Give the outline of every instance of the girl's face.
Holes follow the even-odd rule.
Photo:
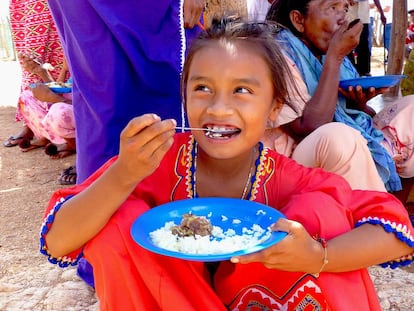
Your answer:
[[[308,14],[303,17],[301,29],[297,29],[303,34],[301,38],[305,43],[316,55],[321,54],[326,54],[333,33],[345,22],[349,4],[347,0],[311,0],[308,5]]]
[[[233,44],[225,44],[215,41],[203,47],[195,54],[189,69],[186,92],[187,114],[190,127],[200,127],[221,130],[231,130],[232,132],[221,135],[211,132],[194,131],[193,134],[202,150],[214,158],[221,159],[229,159],[251,151],[262,137],[268,120],[274,120],[278,112],[278,106],[274,96],[272,78],[266,62],[258,55],[258,51],[251,45],[241,42]]]

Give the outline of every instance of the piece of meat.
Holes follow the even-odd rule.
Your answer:
[[[180,225],[171,227],[172,233],[179,236],[179,237],[192,236],[198,235],[203,236],[211,235],[213,227],[209,221],[205,217],[201,216],[196,216],[192,214],[184,214]]]

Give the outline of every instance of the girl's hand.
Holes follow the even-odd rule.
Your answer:
[[[172,119],[163,120],[161,121],[160,117],[154,114],[146,114],[132,119],[123,130],[120,136],[120,149],[119,156],[117,160],[117,166],[124,179],[128,183],[135,184],[152,173],[159,165],[161,161],[173,143],[173,137],[175,133],[176,121]]]
[[[375,111],[370,107],[367,104],[368,101],[377,95],[385,93],[389,88],[377,88],[371,87],[367,89],[364,89],[360,86],[353,87],[349,85],[348,89],[339,88],[339,93],[347,100],[347,104],[348,108],[359,110],[367,113],[372,116],[375,115]]]
[[[277,269],[285,271],[300,271],[308,273],[317,273],[322,265],[324,256],[324,250],[320,243],[313,239],[306,230],[300,223],[281,218],[272,227],[272,231],[284,231],[288,233],[286,237],[278,243],[266,249],[256,253],[235,257],[230,260],[234,263],[238,263],[245,264],[255,262],[259,262],[268,268],[273,269]]]
[[[200,22],[200,18],[203,10],[204,8],[204,0],[184,0],[184,6],[183,10],[184,20],[184,27],[187,28],[192,28]]]

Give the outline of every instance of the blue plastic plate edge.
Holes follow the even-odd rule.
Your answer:
[[[350,86],[354,86],[361,85],[361,87],[366,88],[370,87],[372,86],[377,88],[386,87],[390,87],[394,86],[402,79],[408,77],[405,75],[386,75],[382,76],[369,76],[350,79],[342,80],[338,83],[341,88],[345,88]],[[373,81],[375,82],[371,85],[366,85],[366,81]],[[382,80],[386,80],[384,82],[388,81],[388,83],[384,84],[379,83],[377,82]],[[376,81],[377,85],[374,85]]]
[[[62,93],[70,93],[72,90],[72,88],[62,87],[49,87],[51,91],[52,90],[55,93],[61,94]],[[36,87],[36,83],[34,83],[30,84],[31,89]],[[46,84],[45,82],[44,84]]]
[[[69,93],[73,90],[71,88],[57,87],[50,87],[51,90],[55,93]]]
[[[286,232],[272,232],[270,237],[265,241],[256,245],[252,248],[229,253],[205,255],[206,254],[187,254],[168,250],[155,246],[152,242],[148,233],[153,231],[164,225],[164,223],[154,226],[147,230],[146,234],[142,232],[142,225],[146,228],[145,222],[147,218],[150,219],[153,214],[161,213],[164,208],[166,213],[170,210],[184,209],[180,213],[180,217],[186,212],[192,210],[191,205],[196,207],[203,206],[205,207],[212,204],[242,204],[242,206],[250,205],[251,208],[254,204],[257,207],[256,212],[260,209],[266,212],[266,216],[270,212],[270,220],[274,223],[277,219],[286,217],[281,213],[275,209],[260,203],[251,201],[228,198],[198,198],[196,199],[188,199],[171,202],[160,205],[140,215],[133,223],[130,230],[130,233],[134,241],[143,248],[154,253],[162,255],[186,260],[208,262],[221,261],[228,260],[233,257],[253,253],[269,247],[281,241],[287,234]]]

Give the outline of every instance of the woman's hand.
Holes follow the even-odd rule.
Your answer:
[[[34,97],[39,100],[45,102],[53,103],[60,102],[66,102],[65,98],[57,94],[50,90],[50,89],[47,85],[41,84],[36,84],[35,87],[29,87],[32,92]]]
[[[173,143],[173,138],[175,131],[176,121],[172,119],[162,120],[156,114],[146,114],[132,119],[124,129],[120,136],[120,150],[118,159],[114,165],[127,183],[131,184],[135,184],[152,173],[159,165],[161,161]]]
[[[363,26],[362,22],[358,22],[350,28],[348,30],[349,22],[344,22],[334,33],[332,37],[326,54],[327,58],[334,57],[341,61],[358,45]]]
[[[48,71],[43,68],[42,68],[41,64],[32,57],[28,55],[19,52],[18,57],[22,65],[22,69],[29,72],[29,73],[34,74],[40,77],[42,81],[47,82],[53,81],[52,80],[52,78],[48,72]]]
[[[260,262],[268,268],[295,272],[300,271],[308,273],[318,273],[323,263],[324,255],[324,251],[322,245],[311,237],[304,227],[300,223],[281,218],[272,227],[272,231],[284,231],[288,233],[286,237],[276,244],[266,249],[259,252],[232,258],[231,262],[245,264],[255,262]]]
[[[187,28],[192,28],[200,22],[200,18],[204,8],[204,0],[184,0],[184,6],[183,10],[184,20],[184,27]]]
[[[360,86],[353,87],[349,85],[348,89],[339,88],[339,93],[347,100],[347,104],[348,108],[359,110],[364,112],[372,116],[377,113],[370,107],[367,104],[368,101],[377,95],[385,93],[389,88],[376,88],[372,87],[364,89]]]

